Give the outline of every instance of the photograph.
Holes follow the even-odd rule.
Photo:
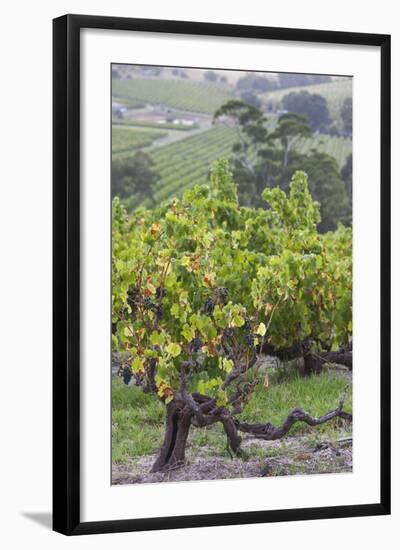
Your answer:
[[[353,337],[352,314],[352,177],[353,79],[351,75],[285,73],[219,68],[128,64],[115,62],[110,65],[111,201],[111,317],[110,321],[111,417],[111,485],[119,485],[334,474],[347,475],[352,472],[352,375]]]
[[[8,3],[4,12],[2,112],[6,154],[2,158],[4,258],[2,308],[4,313],[3,380],[2,524],[0,546],[6,550],[83,550],[108,548],[150,550],[246,550],[253,540],[283,550],[391,550],[400,533],[400,478],[394,465],[400,461],[400,399],[391,399],[400,385],[400,370],[391,366],[400,324],[400,215],[400,184],[400,153],[400,131],[392,121],[400,112],[394,97],[400,98],[400,25],[388,0],[364,8],[348,2],[329,11],[321,1],[273,3],[213,1],[98,2]]]

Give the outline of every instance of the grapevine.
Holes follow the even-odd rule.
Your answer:
[[[292,411],[283,427],[245,424],[236,418],[251,397],[256,379],[249,375],[259,368],[263,353],[290,358],[302,355],[314,369],[331,353],[339,354],[351,348],[352,332],[351,228],[340,226],[337,231],[320,235],[316,229],[319,221],[319,205],[313,201],[308,189],[307,177],[302,171],[294,174],[288,195],[278,188],[264,190],[262,195],[268,209],[243,208],[238,202],[237,191],[225,160],[213,166],[210,185],[197,185],[186,191],[180,200],[174,199],[152,210],[138,209],[129,218],[117,198],[113,203],[113,286],[112,343],[113,352],[123,354],[137,383],[166,405],[166,438],[152,470],[162,470],[183,462],[187,436],[191,427],[208,426],[218,421],[222,424],[233,452],[240,455],[240,430],[268,439],[282,437],[294,422],[321,423],[337,416],[351,421],[351,415],[343,411],[344,397],[336,410],[315,420],[301,410]]]

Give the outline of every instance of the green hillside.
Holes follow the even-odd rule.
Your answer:
[[[139,101],[152,104],[161,104],[175,109],[203,113],[208,113],[213,114],[217,108],[227,101],[230,97],[229,88],[213,84],[186,80],[171,80],[139,79],[138,78],[127,80],[113,80],[112,87],[113,97],[121,98],[126,101]]]
[[[340,111],[344,100],[349,97],[352,97],[352,79],[344,79],[342,80],[334,80],[327,83],[311,85],[307,86],[297,87],[269,92],[260,96],[265,102],[271,102],[275,105],[280,105],[282,98],[292,92],[296,92],[307,91],[311,94],[318,94],[322,96],[326,99],[332,119],[341,124],[341,118]]]
[[[152,130],[138,130],[137,128],[117,126],[113,125],[112,130],[112,153],[114,158],[122,153],[128,153],[131,151],[151,145],[153,141],[167,135],[167,132]]]
[[[157,202],[179,195],[187,188],[192,186],[196,183],[203,183],[207,181],[209,168],[213,161],[225,157],[230,158],[232,150],[232,146],[237,140],[235,131],[229,128],[217,127],[208,131],[153,150],[152,154],[161,177],[157,185],[155,196]],[[352,142],[350,138],[334,137],[323,135],[300,140],[296,149],[304,155],[313,150],[332,155],[338,162],[340,169],[344,164],[347,157],[352,151]]]

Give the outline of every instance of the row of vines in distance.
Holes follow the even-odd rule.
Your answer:
[[[113,125],[112,130],[112,150],[113,158],[115,159],[125,153],[129,156],[130,151],[135,151],[144,147],[150,146],[155,140],[167,135],[165,131],[149,130],[139,130],[128,127],[120,127]]]
[[[156,188],[155,197],[157,203],[176,195],[181,195],[183,191],[197,183],[205,183],[208,178],[208,167],[214,161],[224,157],[228,158],[231,156],[232,146],[237,140],[236,134],[233,129],[222,127],[217,127],[200,134],[157,149],[152,152],[160,178]],[[300,140],[297,148],[300,153],[305,154],[314,150],[332,155],[338,162],[341,169],[352,149],[352,140],[348,138],[324,136],[320,135],[307,139]]]

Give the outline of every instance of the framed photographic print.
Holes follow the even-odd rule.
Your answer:
[[[67,535],[390,514],[390,37],[384,35],[74,15],[54,19],[54,529]]]

